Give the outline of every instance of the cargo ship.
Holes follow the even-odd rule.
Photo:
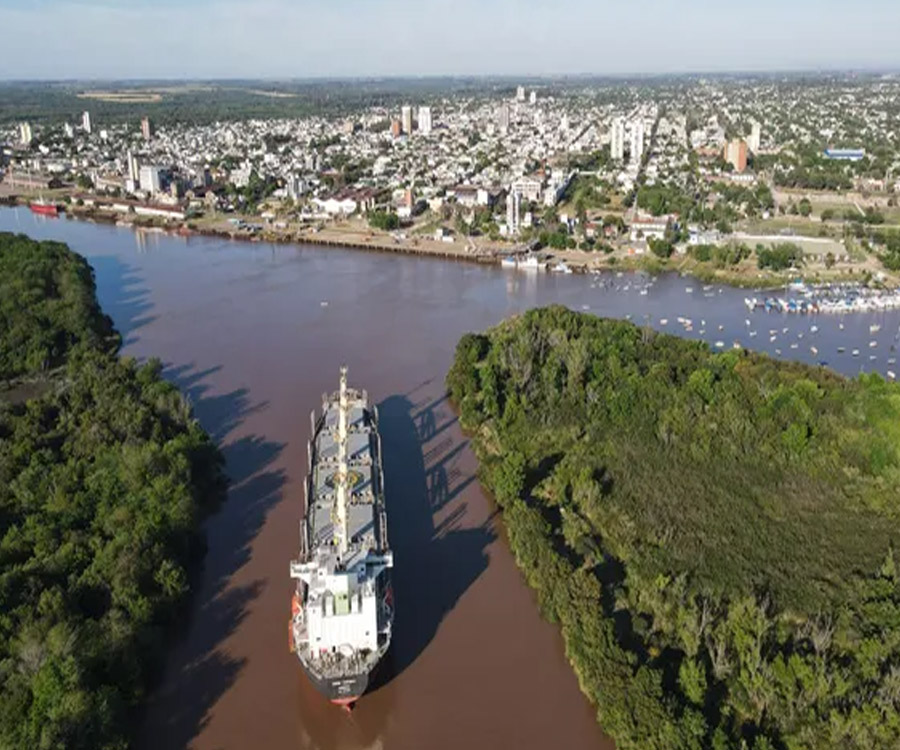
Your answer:
[[[289,628],[289,644],[311,682],[330,701],[349,709],[365,692],[372,676],[390,648],[394,611],[391,575],[393,555],[388,542],[381,446],[377,408],[369,404],[367,393],[347,387],[347,367],[340,368],[340,390],[323,396],[321,414],[310,413],[312,440],[307,444],[308,472],[305,484],[305,508],[300,530],[300,556],[290,564],[290,575],[296,582]]]
[[[33,213],[48,216],[58,216],[59,211],[58,206],[54,203],[46,201],[42,197],[37,200],[29,202],[29,208]]]

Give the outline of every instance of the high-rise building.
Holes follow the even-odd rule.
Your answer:
[[[143,117],[141,123],[141,128],[142,136],[145,141],[150,141],[153,135],[153,131],[152,124],[149,117]]]
[[[403,133],[409,135],[412,133],[412,108],[408,105],[404,105],[401,110],[401,124]]]
[[[137,158],[131,151],[127,151],[127,159],[128,175],[130,179],[136,182],[139,181],[140,175],[140,166]]]
[[[27,121],[19,124],[20,141],[22,145],[29,146],[33,139],[33,133],[31,125]]]
[[[747,143],[741,139],[737,139],[726,143],[724,150],[724,157],[725,161],[732,165],[736,172],[741,173],[746,170],[747,164]]]
[[[637,119],[632,123],[631,130],[631,153],[630,158],[632,163],[639,163],[643,157],[644,151],[644,123],[642,119]]]
[[[396,119],[391,122],[391,133],[394,138],[399,138],[402,132],[402,128],[401,121]]]
[[[304,180],[298,174],[292,174],[287,177],[286,184],[286,190],[288,195],[291,199],[296,200],[304,194],[306,187]]]
[[[82,129],[89,135],[92,131],[92,123],[91,116],[89,111],[84,111],[82,117]]]
[[[498,126],[502,134],[508,133],[510,124],[510,109],[508,104],[504,102],[500,106],[498,114]]]
[[[509,234],[514,235],[518,234],[520,227],[521,196],[517,191],[511,190],[507,196],[506,202],[507,214],[507,229]]]
[[[427,135],[432,131],[432,116],[430,107],[426,106],[420,106],[418,112],[418,128],[421,133]]]
[[[753,121],[751,125],[751,133],[747,143],[749,150],[754,153],[758,152],[760,148],[761,138],[761,124],[757,121]]]
[[[161,177],[162,169],[157,166],[146,165],[140,167],[140,188],[154,196],[161,191]]]
[[[66,137],[70,139],[74,138],[74,128],[72,124],[67,121],[64,125],[64,133]]]
[[[520,85],[517,88],[516,97],[516,101],[523,102],[525,101],[525,87]]]
[[[624,160],[625,132],[625,124],[623,118],[615,118],[612,123],[610,138],[610,152],[611,158],[621,161]]]
[[[530,99],[529,97],[530,104],[534,105],[537,101],[537,92],[533,89],[530,94]]]

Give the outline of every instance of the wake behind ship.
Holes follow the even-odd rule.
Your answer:
[[[323,396],[322,414],[310,413],[313,439],[308,445],[309,472],[305,485],[306,504],[301,529],[299,559],[291,562],[291,575],[297,582],[292,604],[290,643],[304,670],[317,689],[333,702],[349,707],[365,692],[371,675],[390,647],[393,618],[393,607],[390,571],[394,562],[388,543],[381,452],[377,408],[369,405],[366,392],[347,388],[347,367],[341,367],[340,391]]]

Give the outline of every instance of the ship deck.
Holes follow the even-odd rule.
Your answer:
[[[375,426],[371,414],[361,401],[350,406],[348,417],[348,467],[350,482],[350,492],[347,513],[349,540],[348,555],[340,562],[349,569],[370,550],[379,548],[378,532],[380,468],[376,455],[378,448]],[[313,550],[326,548],[334,538],[334,522],[332,515],[336,494],[335,482],[338,469],[338,403],[329,400],[315,437],[310,503],[311,518],[310,543]]]

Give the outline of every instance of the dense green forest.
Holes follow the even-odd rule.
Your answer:
[[[900,388],[872,374],[848,381],[826,369],[776,361],[764,355],[735,351],[713,354],[706,345],[556,307],[528,312],[482,335],[468,334],[461,340],[446,383],[479,455],[481,480],[500,504],[514,554],[546,617],[560,624],[569,657],[584,691],[597,706],[599,721],[621,750],[688,749],[809,750],[895,748],[900,746],[900,574],[893,550],[900,533]]]
[[[0,236],[0,287],[3,291],[0,344],[4,375],[39,375],[50,364],[57,366],[42,396],[26,401],[0,397],[0,748],[123,748],[129,745],[129,721],[160,665],[164,642],[188,596],[188,572],[204,551],[198,520],[221,499],[225,485],[220,454],[192,416],[190,408],[175,388],[161,378],[159,361],[142,365],[116,357],[112,327],[97,305],[91,268],[81,258],[57,243],[40,243],[6,234]],[[17,304],[6,304],[11,293]]]
[[[22,235],[0,233],[0,381],[20,375],[45,371],[64,362],[72,349],[113,349],[119,344],[109,318],[102,313],[96,299],[91,268],[83,258],[72,252],[62,243],[48,241],[37,243]]]

